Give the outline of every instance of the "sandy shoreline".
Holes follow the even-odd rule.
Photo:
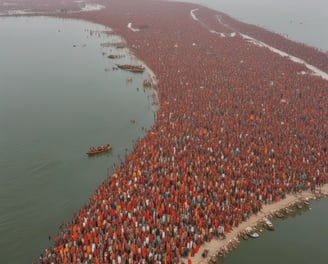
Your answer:
[[[212,259],[214,260],[218,255],[221,249],[223,249],[228,246],[229,243],[232,243],[238,239],[238,233],[245,231],[246,227],[251,227],[258,224],[262,222],[263,218],[266,217],[270,219],[272,215],[276,212],[286,208],[290,207],[296,203],[305,199],[316,199],[316,196],[320,194],[327,196],[328,194],[328,184],[327,184],[320,188],[321,189],[317,188],[315,193],[308,191],[302,192],[295,195],[290,194],[286,196],[286,198],[277,202],[269,204],[263,206],[262,210],[256,215],[253,214],[247,221],[241,223],[238,227],[234,227],[232,231],[226,234],[226,237],[223,241],[217,238],[213,238],[210,242],[205,242],[200,248],[197,254],[189,259],[195,264],[200,263],[212,263]],[[202,252],[206,249],[210,250],[206,258],[202,257]],[[187,263],[187,258],[183,260]]]

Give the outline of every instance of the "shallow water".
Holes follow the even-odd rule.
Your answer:
[[[152,107],[152,91],[148,89],[143,91],[142,81],[148,77],[146,73],[136,74],[112,69],[114,63],[130,63],[133,59],[126,57],[116,60],[107,59],[108,54],[127,54],[126,50],[117,50],[111,47],[104,47],[100,44],[110,41],[118,42],[120,38],[100,32],[108,29],[102,26],[81,21],[66,20],[42,17],[0,18],[0,182],[0,263],[29,263],[53,243],[47,237],[54,237],[61,223],[71,219],[74,211],[78,211],[111,171],[113,163],[119,164],[118,157],[124,158],[127,153],[132,150],[135,140],[144,135],[154,122],[154,113]],[[88,147],[109,143],[114,147],[111,152],[95,157],[88,158],[85,153]],[[132,77],[132,83],[126,80]]]

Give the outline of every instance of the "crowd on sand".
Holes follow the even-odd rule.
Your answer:
[[[158,80],[157,88],[160,104],[155,123],[144,138],[137,141],[134,149],[108,179],[107,178],[85,205],[55,237],[53,247],[47,249],[40,257],[40,263],[179,263],[198,253],[201,244],[219,236],[219,229],[227,232],[261,210],[262,206],[284,199],[285,194],[311,190],[328,182],[328,111],[327,107],[328,91],[328,82],[319,77],[308,74],[304,65],[297,64],[266,49],[251,44],[238,35],[224,38],[210,32],[208,26],[190,17],[190,11],[195,5],[154,1],[112,1],[110,8],[95,12],[73,15],[110,26],[125,38],[131,50],[155,72]],[[131,21],[136,25],[150,25],[137,32],[130,31],[126,26]],[[214,12],[204,7],[197,15],[199,20]],[[217,24],[216,32],[226,30],[223,25]],[[129,4],[129,14],[125,13]],[[147,15],[143,12],[147,7]]]
[[[303,43],[299,43],[293,42],[288,39],[288,35],[280,35],[276,33],[275,34],[263,28],[260,28],[254,25],[245,24],[235,20],[229,17],[226,17],[226,22],[234,29],[238,31],[246,33],[248,35],[266,43],[268,43],[275,48],[283,50],[289,54],[293,56],[300,57],[305,61],[319,68],[323,71],[327,73],[328,71],[328,51],[323,51],[309,46]],[[326,52],[326,54],[321,53]]]

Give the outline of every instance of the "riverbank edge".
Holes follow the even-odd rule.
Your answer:
[[[269,204],[263,205],[263,207],[258,214],[249,216],[251,217],[248,220],[240,223],[238,227],[232,228],[230,233],[226,233],[226,237],[223,241],[215,237],[211,241],[203,243],[200,247],[198,252],[193,256],[189,258],[193,264],[202,264],[206,263],[211,264],[217,263],[218,257],[223,255],[225,256],[238,247],[240,237],[244,236],[246,232],[246,229],[253,228],[251,229],[257,230],[262,225],[264,217],[270,219],[274,217],[277,212],[283,212],[284,216],[288,217],[291,208],[298,204],[304,203],[304,201],[311,200],[315,200],[328,197],[328,184],[326,184],[321,187],[316,188],[315,192],[308,191],[304,191],[294,194],[288,194],[285,199]],[[208,253],[206,257],[202,256],[203,251],[208,249]],[[184,258],[183,261],[188,263],[188,259]]]

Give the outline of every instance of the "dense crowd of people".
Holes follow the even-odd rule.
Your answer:
[[[241,32],[245,33],[266,43],[268,43],[274,47],[283,50],[289,54],[300,58],[327,73],[328,71],[328,53],[322,53],[324,52],[309,46],[303,43],[298,43],[290,41],[287,36],[280,35],[258,27],[257,26],[243,23],[230,18],[231,17],[223,16],[225,17],[224,21],[228,24],[234,29]]]
[[[205,8],[195,13],[200,21],[193,19],[189,11],[198,6],[181,3],[168,3],[141,1],[112,1],[106,10],[73,15],[110,26],[124,37],[132,51],[154,71],[158,79],[157,87],[160,105],[155,124],[144,138],[137,142],[134,150],[111,176],[96,191],[86,204],[54,239],[54,247],[46,249],[40,258],[40,263],[176,263],[197,253],[201,244],[236,226],[261,210],[262,206],[283,199],[288,194],[308,190],[327,183],[328,171],[328,111],[327,106],[328,82],[319,77],[301,73],[308,72],[304,65],[294,63],[264,48],[258,47],[244,40],[239,35],[223,38],[208,31],[224,32],[224,27],[211,22],[209,18],[214,12]],[[133,32],[125,26],[130,22],[143,28],[140,32]]]

